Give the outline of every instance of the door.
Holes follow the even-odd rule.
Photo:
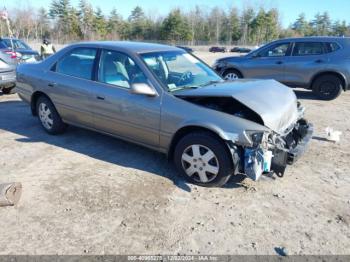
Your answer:
[[[46,80],[47,90],[50,97],[53,101],[59,113],[64,121],[92,128],[93,124],[92,112],[90,102],[91,102],[92,94],[91,90],[93,69],[96,57],[97,51],[96,49],[92,48],[79,47],[79,48],[74,49],[60,59],[47,74]]]
[[[145,83],[150,84],[146,76],[135,62],[128,55],[116,51],[102,50],[100,60],[97,77],[93,90],[94,96],[92,104],[94,119],[94,124],[96,129],[140,143],[153,147],[159,147],[160,111],[160,96],[150,97],[150,96],[134,94],[130,93],[130,88],[133,83]]]
[[[270,79],[274,79],[283,83],[284,79],[285,67],[284,62],[285,58],[289,53],[290,42],[284,42],[282,43],[275,44],[266,48],[260,52],[253,56],[248,59],[244,64],[244,70],[243,70],[245,78]]]
[[[287,57],[285,61],[285,82],[290,85],[295,86],[302,86],[307,85],[314,74],[327,68],[328,56],[325,52],[325,45],[321,42],[296,42],[294,45],[291,56]]]

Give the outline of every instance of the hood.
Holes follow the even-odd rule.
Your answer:
[[[176,96],[195,97],[232,97],[259,115],[263,121],[265,126],[280,134],[284,134],[290,126],[296,122],[298,118],[297,99],[293,91],[289,88],[274,80],[255,80],[244,79],[228,82],[218,83],[195,89],[189,89],[178,91],[174,93]]]
[[[247,54],[242,54],[238,56],[226,57],[225,57],[221,59],[219,59],[219,61],[224,62],[228,62],[241,61],[246,60]]]

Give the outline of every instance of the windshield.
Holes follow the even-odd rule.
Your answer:
[[[12,41],[14,49],[31,49],[30,47],[23,42],[19,40],[15,39],[12,40]],[[11,46],[11,40],[9,39],[5,39],[1,40],[4,41],[5,45],[9,48],[13,48]]]
[[[170,92],[188,88],[197,88],[215,82],[224,81],[212,69],[193,56],[182,51],[168,51],[164,52],[160,52],[140,54],[146,64],[155,74],[160,80],[167,87]]]

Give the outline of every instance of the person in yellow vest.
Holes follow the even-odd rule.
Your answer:
[[[43,44],[41,46],[41,55],[42,59],[44,59],[50,56],[56,52],[55,48],[50,42],[48,39],[44,39],[43,42]]]

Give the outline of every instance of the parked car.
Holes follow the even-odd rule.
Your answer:
[[[209,52],[214,52],[212,53],[219,52],[227,52],[227,49],[224,47],[212,46],[214,47],[210,47],[209,50]]]
[[[252,51],[251,49],[242,47],[232,47],[234,48],[230,49],[230,52],[247,53],[248,53]]]
[[[12,57],[12,58],[16,58],[21,62],[35,62],[41,60],[41,58],[38,52],[33,50],[23,41],[19,39],[11,38],[13,39],[7,38],[0,38],[0,52],[4,53]],[[12,51],[12,47],[13,45],[13,49]]]
[[[191,48],[186,46],[175,46],[177,47],[184,50],[189,53],[193,53],[195,51]]]
[[[213,66],[215,70],[227,80],[233,80],[239,78],[247,78],[274,79],[282,83],[292,87],[303,87],[311,90],[321,99],[330,100],[334,99],[340,95],[342,91],[349,89],[350,69],[350,38],[328,37],[308,37],[306,38],[294,38],[278,40],[264,46],[242,57],[229,57],[218,59]]]
[[[241,47],[239,51],[241,53],[248,53],[252,51],[252,49],[248,48]]]
[[[312,134],[312,127],[303,117],[304,109],[298,104],[294,91],[273,80],[245,80],[227,83],[208,66],[190,54],[176,47],[154,44],[127,42],[90,42],[70,45],[40,63],[22,64],[17,68],[17,85],[19,97],[30,104],[32,114],[38,117],[43,129],[50,134],[61,134],[69,124],[94,130],[133,142],[167,154],[168,158],[173,160],[180,173],[191,182],[205,186],[220,186],[226,183],[232,174],[244,173],[256,181],[263,173],[272,172],[283,174],[287,165],[293,163],[303,152]]]
[[[15,86],[16,76],[16,67],[17,63],[16,59],[12,58],[7,54],[0,52],[0,92],[1,90],[3,94],[9,94],[14,87]]]

